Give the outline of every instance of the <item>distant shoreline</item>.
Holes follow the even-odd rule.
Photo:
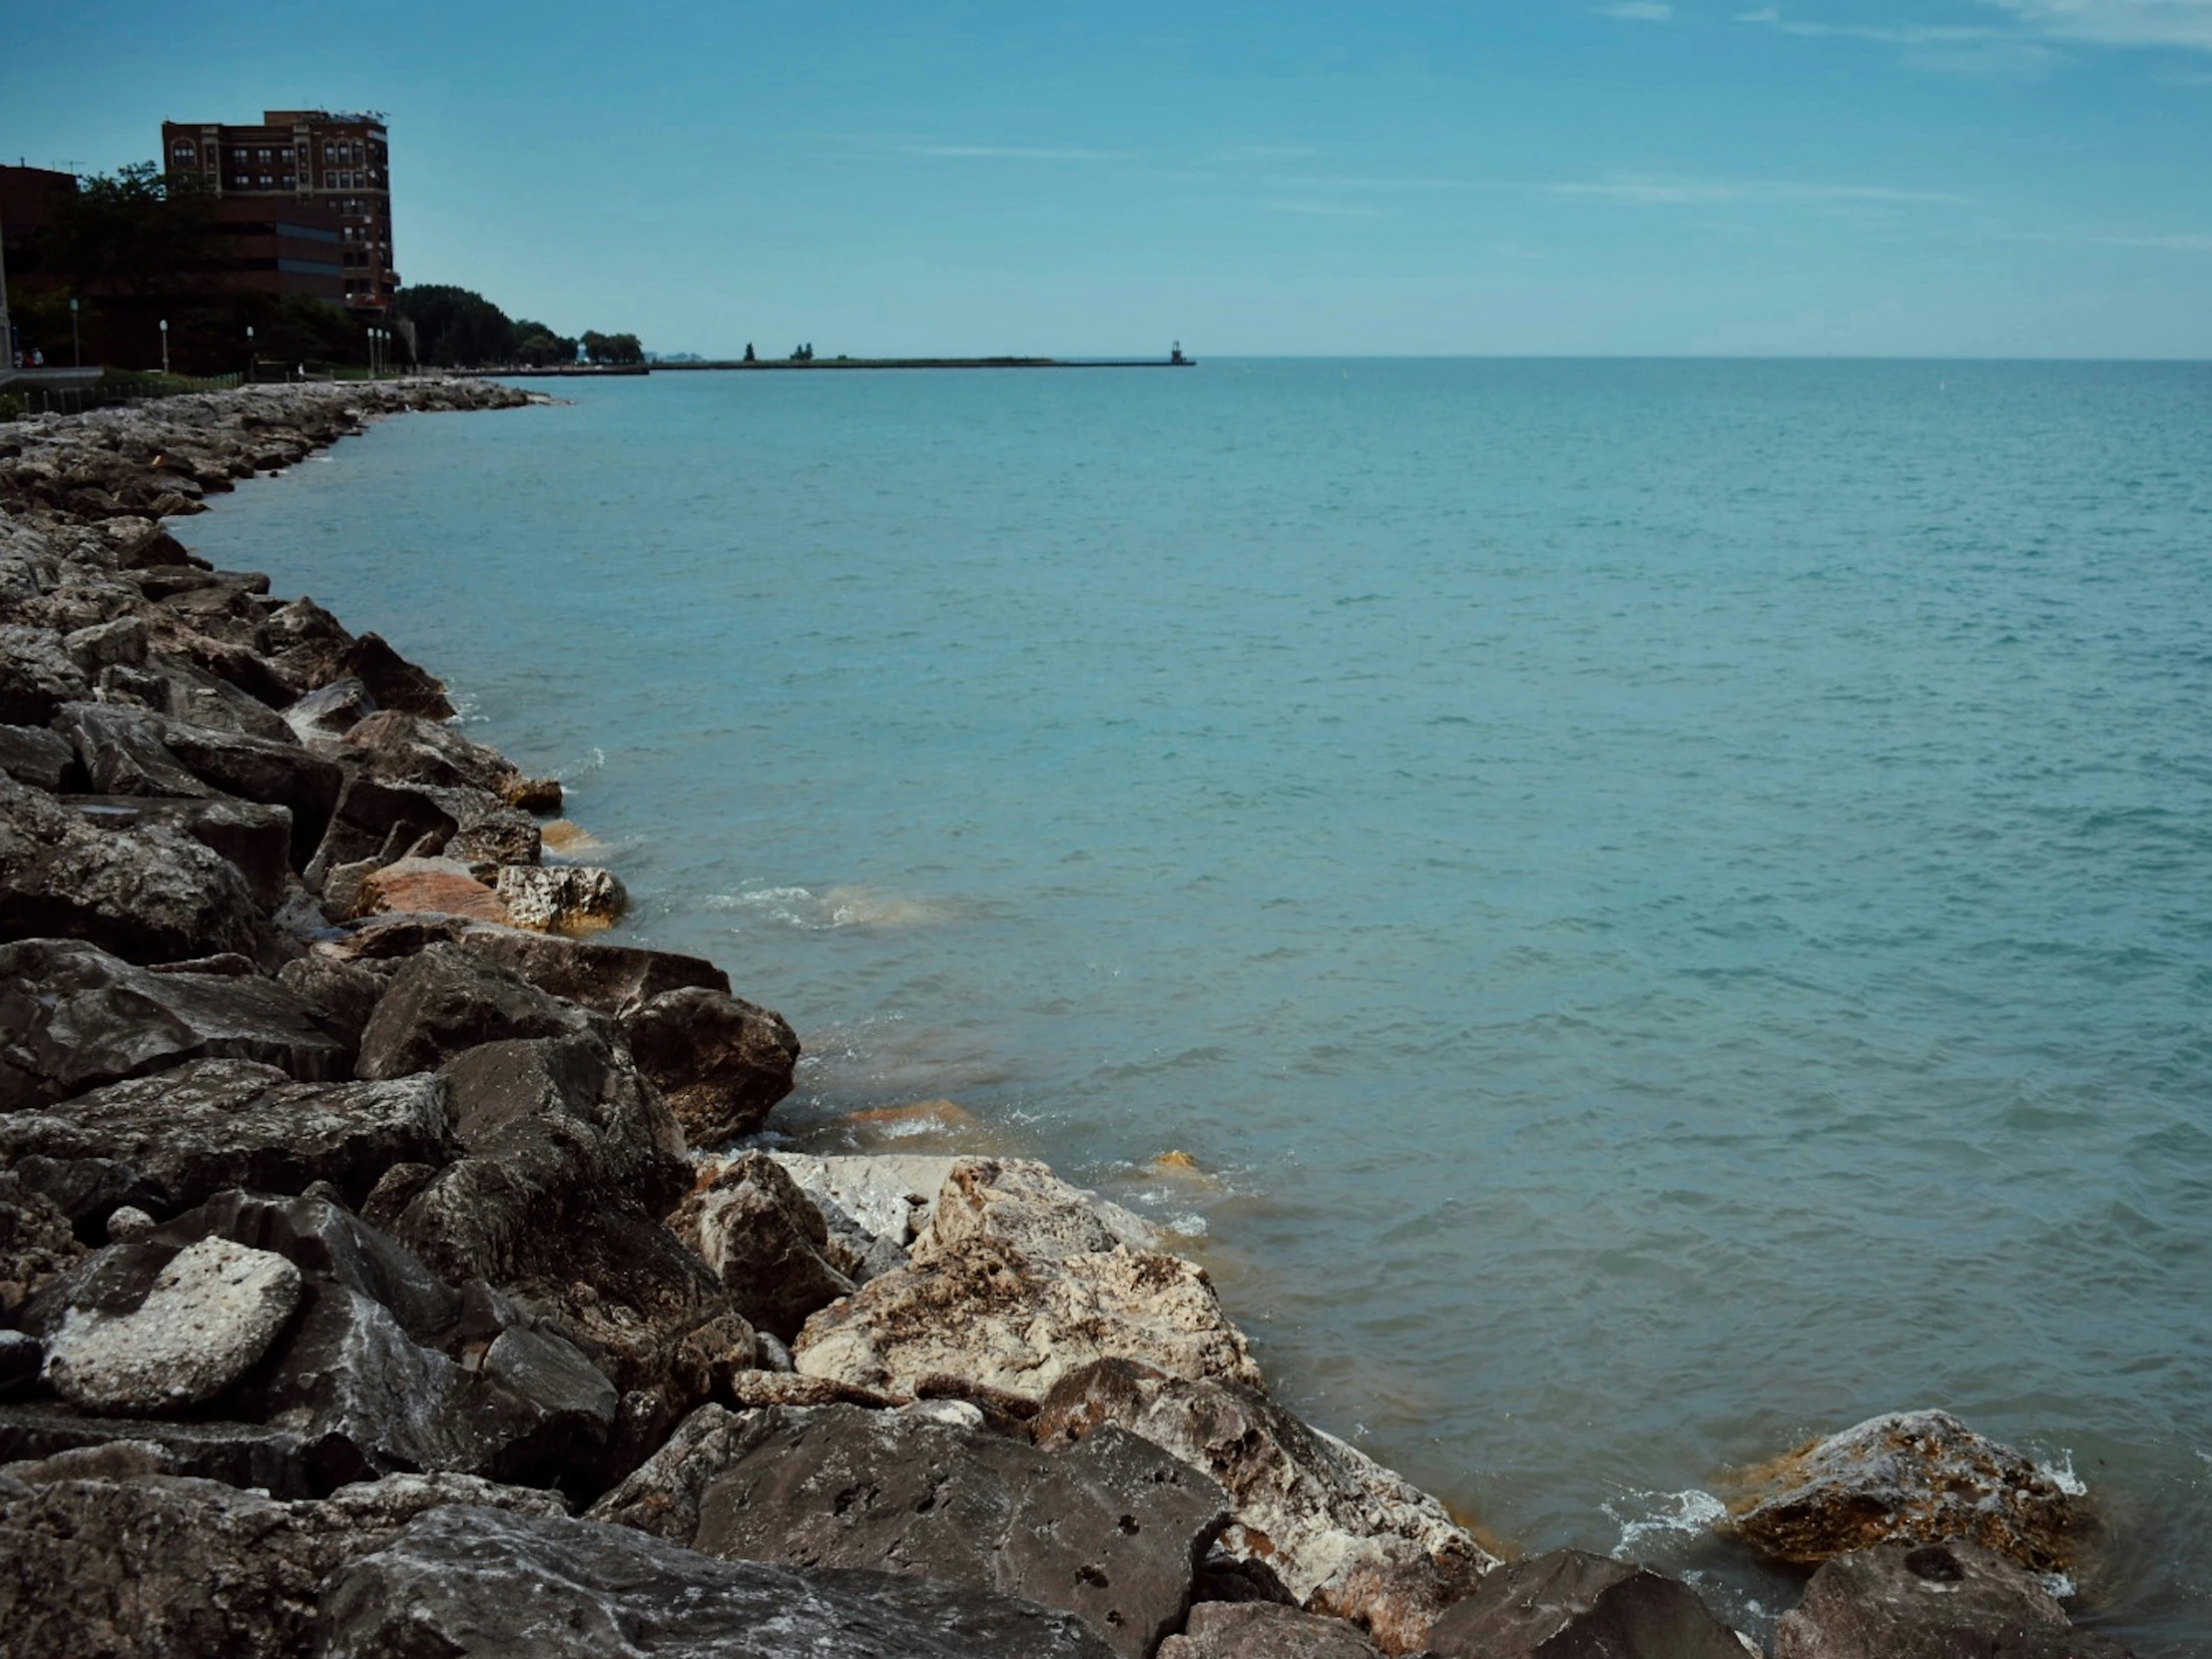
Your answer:
[[[723,370],[742,371],[855,370],[865,369],[1160,368],[1197,366],[1190,358],[1102,359],[1066,359],[1039,357],[957,357],[841,358],[737,360],[693,362],[660,362],[644,365],[602,365],[476,370],[469,372],[506,379],[535,377],[556,378],[638,375],[660,372]]]

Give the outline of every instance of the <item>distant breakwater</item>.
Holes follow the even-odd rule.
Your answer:
[[[1570,1550],[1503,1565],[1441,1503],[1282,1407],[1201,1269],[1168,1253],[1145,1221],[1020,1159],[714,1154],[758,1129],[790,1086],[798,1037],[706,960],[596,940],[626,899],[614,872],[559,861],[561,790],[454,732],[443,684],[376,636],[193,557],[172,528],[238,479],[281,469],[386,413],[514,409],[533,399],[481,381],[262,389],[1,427],[0,929],[7,1045],[0,1062],[0,1528],[9,1540],[0,1611],[29,1653],[72,1653],[96,1624],[132,1652],[375,1652],[401,1628],[513,1638],[552,1595],[585,1627],[686,1626],[694,1643],[883,1644],[910,1653],[1328,1654],[1568,1652],[1625,1630],[1635,1647],[1728,1659],[1744,1650],[1680,1582]],[[1834,1632],[1942,1618],[1966,1597],[2092,1654],[2031,1575],[2073,1568],[2094,1522],[2073,1491],[1949,1419],[1927,1413],[1868,1424],[1770,1471],[1731,1523],[1751,1547],[1822,1570],[1782,1654],[1853,1653]]]

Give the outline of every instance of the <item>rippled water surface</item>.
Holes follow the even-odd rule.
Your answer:
[[[385,633],[452,681],[477,735],[571,782],[571,805],[636,894],[635,936],[712,955],[798,1026],[810,1050],[790,1132],[834,1144],[850,1111],[949,1097],[982,1140],[1037,1153],[1182,1228],[1288,1398],[1531,1549],[1568,1541],[1685,1569],[1754,1627],[1795,1598],[1697,1530],[1729,1468],[1882,1409],[1938,1403],[2077,1472],[2109,1503],[2116,1542],[2084,1616],[2150,1654],[2212,1652],[2212,373],[2202,366],[1572,362],[1250,362],[1157,373],[670,374],[573,386],[574,407],[395,420],[190,524],[187,540]]]

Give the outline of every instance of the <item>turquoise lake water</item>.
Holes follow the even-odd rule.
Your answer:
[[[839,1145],[849,1111],[950,1097],[993,1144],[1030,1152],[1149,1211],[1209,1266],[1285,1398],[1532,1550],[1568,1541],[1682,1570],[1757,1630],[1797,1595],[1699,1530],[1728,1469],[1882,1410],[1937,1403],[2077,1474],[2108,1504],[2115,1541],[2081,1616],[2151,1656],[2212,1650],[2212,367],[2100,364],[1268,360],[1168,372],[677,374],[561,386],[574,406],[393,420],[184,526],[189,544],[379,631],[452,683],[474,735],[558,775],[637,901],[629,935],[710,955],[796,1024],[809,1051],[787,1133]],[[1208,1174],[1153,1172],[1172,1147]]]

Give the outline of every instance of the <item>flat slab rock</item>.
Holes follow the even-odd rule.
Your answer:
[[[302,1280],[296,1266],[282,1257],[210,1236],[181,1251],[163,1271],[139,1307],[123,1314],[71,1308],[47,1344],[43,1378],[62,1398],[91,1411],[141,1415],[172,1414],[216,1396],[241,1379],[264,1356],[298,1305]]]
[[[99,1086],[202,1058],[235,1058],[272,1064],[304,1081],[337,1081],[350,1075],[349,1051],[315,1022],[306,1004],[284,985],[256,976],[148,971],[81,939],[28,940],[0,947],[0,1029],[9,1035],[0,1055],[0,1113],[48,1105]]]
[[[1144,1659],[1186,1615],[1198,1560],[1228,1513],[1215,1482],[1137,1436],[1111,1428],[1059,1453],[928,1415],[926,1406],[888,1412],[833,1405],[706,1416],[687,1423],[681,1444],[651,1460],[593,1512],[611,1519],[631,1513],[696,1516],[688,1544],[705,1554],[810,1567],[867,1568],[982,1588],[1064,1609],[1083,1618],[1118,1655]],[[681,1481],[684,1495],[649,1510],[657,1489]]]
[[[2064,1611],[2036,1577],[2009,1560],[1962,1540],[1938,1545],[1889,1544],[1832,1558],[1814,1576],[1800,1605],[1780,1620],[1774,1638],[1775,1659],[1956,1659],[1960,1655],[2001,1655],[2003,1659],[2127,1659],[2127,1651],[2116,1642],[2073,1628]]]
[[[1030,1426],[1039,1444],[1069,1444],[1113,1423],[1165,1448],[1218,1481],[1228,1491],[1233,1517],[1218,1546],[1233,1557],[1263,1564],[1303,1608],[1357,1624],[1389,1654],[1419,1650],[1436,1615],[1471,1592],[1498,1563],[1429,1495],[1344,1441],[1315,1428],[1249,1386],[1176,1379],[1115,1359],[1069,1375],[1049,1393]]]
[[[1429,1632],[1428,1647],[1437,1659],[1746,1659],[1759,1649],[1716,1619],[1687,1586],[1637,1565],[1566,1548],[1499,1567],[1467,1598],[1446,1611]]]
[[[529,1653],[535,1659],[603,1659],[606,1655],[649,1653],[663,1659],[1105,1659],[1114,1651],[1073,1616],[976,1589],[858,1571],[799,1571],[758,1562],[714,1560],[633,1530],[574,1520],[455,1507],[426,1514],[381,1550],[357,1558],[324,1589],[318,1619],[323,1659],[386,1659],[395,1654]]]
[[[177,1208],[190,1207],[229,1187],[296,1194],[318,1179],[330,1181],[356,1203],[388,1166],[408,1161],[442,1164],[456,1152],[446,1087],[435,1077],[409,1076],[386,1082],[331,1084],[297,1082],[273,1066],[211,1058],[108,1086],[46,1109],[0,1117],[0,1155],[12,1160],[36,1153],[58,1159],[106,1158],[129,1167]]]
[[[1808,1566],[1883,1542],[1936,1543],[1962,1537],[2044,1574],[2069,1572],[2098,1532],[2096,1515],[2083,1496],[2020,1452],[1980,1434],[1946,1411],[1927,1410],[1874,1417],[1747,1472],[1747,1494],[1731,1506],[1730,1530],[1771,1559]]]
[[[913,1395],[929,1378],[944,1376],[1039,1402],[1060,1378],[1098,1359],[1134,1359],[1171,1376],[1263,1384],[1245,1337],[1228,1321],[1202,1268],[1172,1256],[1114,1251],[1036,1263],[1002,1240],[971,1237],[945,1247],[928,1261],[875,1278],[855,1294],[810,1317],[793,1350],[798,1371],[887,1392]]]

